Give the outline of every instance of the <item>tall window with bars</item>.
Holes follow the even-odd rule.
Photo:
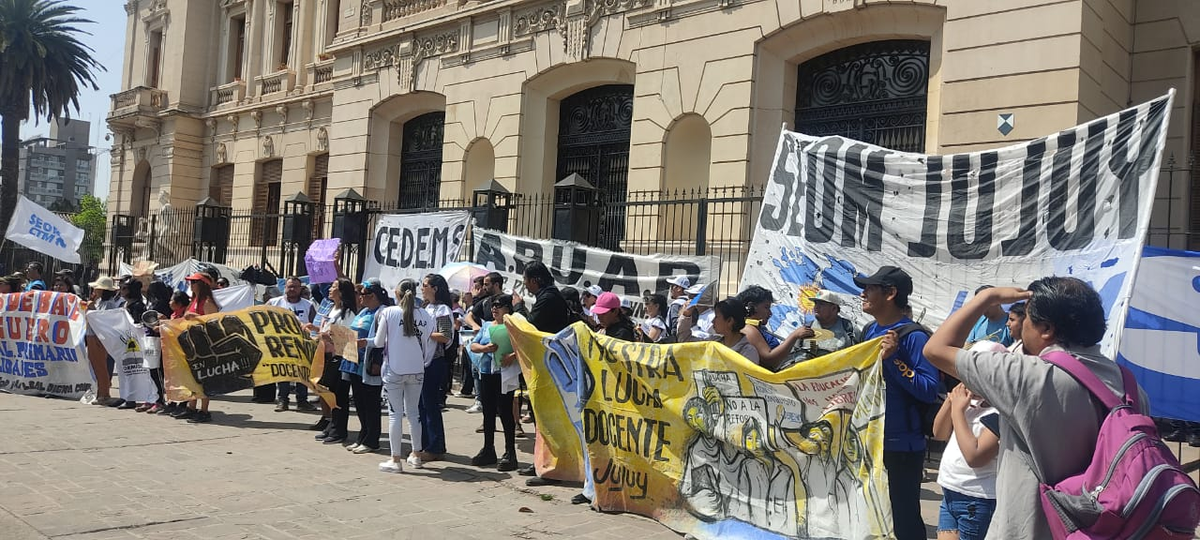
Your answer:
[[[259,167],[258,174],[255,180],[253,198],[253,207],[251,221],[251,246],[274,246],[278,244],[279,236],[280,206],[280,194],[283,162],[280,158],[272,161],[263,162]]]

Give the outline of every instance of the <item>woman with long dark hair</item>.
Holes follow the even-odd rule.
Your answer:
[[[390,306],[392,302],[378,279],[372,278],[365,281],[360,287],[359,294],[360,309],[350,326],[358,333],[359,361],[355,363],[342,361],[342,373],[350,382],[360,427],[355,443],[346,448],[356,454],[372,453],[379,451],[381,430],[381,394],[383,382],[381,373],[371,374],[367,368],[368,350],[374,349],[373,341],[377,332],[376,315],[383,307]]]
[[[746,306],[739,299],[732,297],[728,297],[714,305],[713,328],[714,335],[708,338],[693,336],[692,327],[695,322],[697,306],[687,306],[681,311],[678,323],[677,334],[679,342],[712,340],[720,342],[754,363],[759,363],[758,351],[749,341],[742,331],[746,328]]]
[[[333,353],[334,347],[330,331],[335,324],[351,327],[358,310],[356,290],[353,282],[345,278],[339,278],[329,289],[328,297],[333,303],[333,307],[318,329],[310,323],[304,326],[307,331],[319,331],[319,338],[326,344],[325,365],[319,384],[326,387],[334,394],[336,401],[336,408],[331,411],[331,422],[315,439],[329,445],[343,442],[348,437],[348,427],[350,392],[350,382],[348,378],[344,379],[341,371],[342,357]]]
[[[215,313],[220,309],[212,293],[213,280],[207,273],[197,272],[190,275],[186,278],[191,290],[191,302],[185,311],[184,318],[191,320],[203,315]],[[190,423],[206,423],[212,420],[209,410],[210,398],[202,396],[189,402],[185,409],[172,415],[176,419],[185,419]]]
[[[442,414],[443,395],[442,390],[443,379],[446,375],[447,350],[454,334],[453,329],[452,297],[446,279],[438,274],[429,274],[422,280],[421,294],[425,304],[424,309],[436,323],[430,337],[435,343],[432,360],[425,372],[419,409],[422,426],[422,444],[423,452],[417,456],[423,461],[439,460],[446,451],[446,446]]]
[[[422,428],[418,412],[425,374],[431,364],[433,349],[436,344],[430,337],[435,324],[431,316],[423,310],[415,307],[414,282],[405,279],[395,290],[401,304],[379,310],[376,335],[373,342],[376,347],[384,349],[384,362],[381,373],[389,405],[389,441],[392,458],[379,464],[381,472],[402,473],[405,461],[414,468],[423,468],[422,453]],[[412,452],[406,461],[402,454],[403,417],[407,417],[411,433]]]

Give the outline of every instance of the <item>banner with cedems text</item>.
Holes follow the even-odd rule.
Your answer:
[[[160,329],[167,398],[173,401],[185,401],[194,397],[219,395],[277,382],[297,382],[307,385],[333,407],[333,394],[316,384],[325,367],[323,343],[311,338],[291,311],[273,306],[257,306],[237,311],[205,315],[193,320],[179,319],[164,322]]]
[[[88,326],[107,352],[114,360],[114,364],[119,383],[120,398],[127,401],[142,403],[151,403],[158,400],[158,393],[150,374],[150,368],[146,358],[147,351],[144,345],[146,338],[146,331],[142,326],[135,324],[127,310],[120,309],[87,312],[86,319]]]
[[[466,210],[428,213],[380,215],[371,239],[365,265],[364,277],[378,277],[385,289],[390,291],[405,278],[419,280],[428,274],[436,272],[447,263],[457,261],[465,238],[471,215]]]
[[[45,291],[31,291],[22,293],[0,294],[0,390],[18,394],[45,395],[77,399],[91,389],[94,381],[84,343],[85,325],[81,299],[74,294]]]
[[[65,262],[77,264],[81,261],[78,251],[84,237],[84,231],[63,219],[53,212],[37,204],[23,196],[19,196],[18,202],[7,228],[5,238],[22,245],[34,251],[48,255]]]
[[[1151,213],[1174,91],[1161,98],[1042,138],[994,150],[942,156],[904,153],[840,137],[816,137],[785,131],[781,135],[742,279],[742,286],[761,285],[774,291],[778,301],[768,326],[781,335],[810,318],[811,296],[819,289],[857,296],[853,277],[874,273],[881,265],[899,266],[913,277],[914,290],[910,298],[914,318],[936,328],[982,284],[1023,287],[1042,276],[1074,276],[1089,282],[1100,294],[1110,322],[1103,344],[1107,353],[1115,353]],[[842,313],[864,323],[857,300],[844,304]]]
[[[594,285],[636,303],[641,303],[644,292],[665,292],[670,288],[667,280],[679,276],[687,277],[692,284],[713,282],[719,277],[720,260],[717,256],[647,255],[619,253],[562,240],[548,240],[528,238],[476,227],[473,231],[475,251],[473,259],[475,263],[502,274],[506,279],[506,287],[527,296],[523,283],[524,268],[532,261],[540,260],[548,267],[559,285],[582,289]]]
[[[546,451],[557,458],[556,466],[574,465],[585,480],[584,492],[600,511],[646,515],[677,531],[699,539],[843,538],[841,539],[891,538],[891,512],[882,452],[885,392],[878,359],[878,339],[774,373],[754,364],[719,343],[709,341],[667,345],[631,343],[593,333],[580,322],[555,335],[538,332],[521,316],[505,319],[532,394],[539,433]]]

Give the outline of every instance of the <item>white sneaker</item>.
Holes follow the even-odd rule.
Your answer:
[[[466,410],[467,413],[480,413],[482,410],[481,403],[477,400],[473,405]]]
[[[356,443],[345,447],[347,451],[354,452],[357,448],[361,446],[361,444]]]
[[[376,450],[369,447],[365,445],[358,445],[352,452],[353,454],[358,455],[377,452]]]
[[[402,462],[397,462],[389,459],[389,460],[379,463],[379,469],[381,472],[392,473],[403,473],[403,466]]]
[[[411,466],[416,469],[422,469],[425,463],[418,457],[414,454],[410,454],[410,455],[407,459],[407,463]]]

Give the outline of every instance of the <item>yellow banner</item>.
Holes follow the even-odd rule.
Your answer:
[[[269,306],[256,306],[232,312],[207,315],[192,320],[178,319],[164,323],[161,328],[163,361],[167,399],[174,401],[184,401],[199,397],[220,395],[257,386],[281,382],[297,382],[307,385],[333,407],[333,395],[325,389],[316,385],[325,367],[323,344],[311,338],[290,310]]]
[[[594,334],[581,322],[556,335],[540,333],[518,315],[505,320],[530,388],[546,459],[536,460],[540,473],[547,465],[561,477],[582,478],[598,510],[639,513],[696,538],[890,538],[891,517],[883,459],[884,386],[878,361],[878,339],[773,374],[716,342],[663,345],[631,343]]]

